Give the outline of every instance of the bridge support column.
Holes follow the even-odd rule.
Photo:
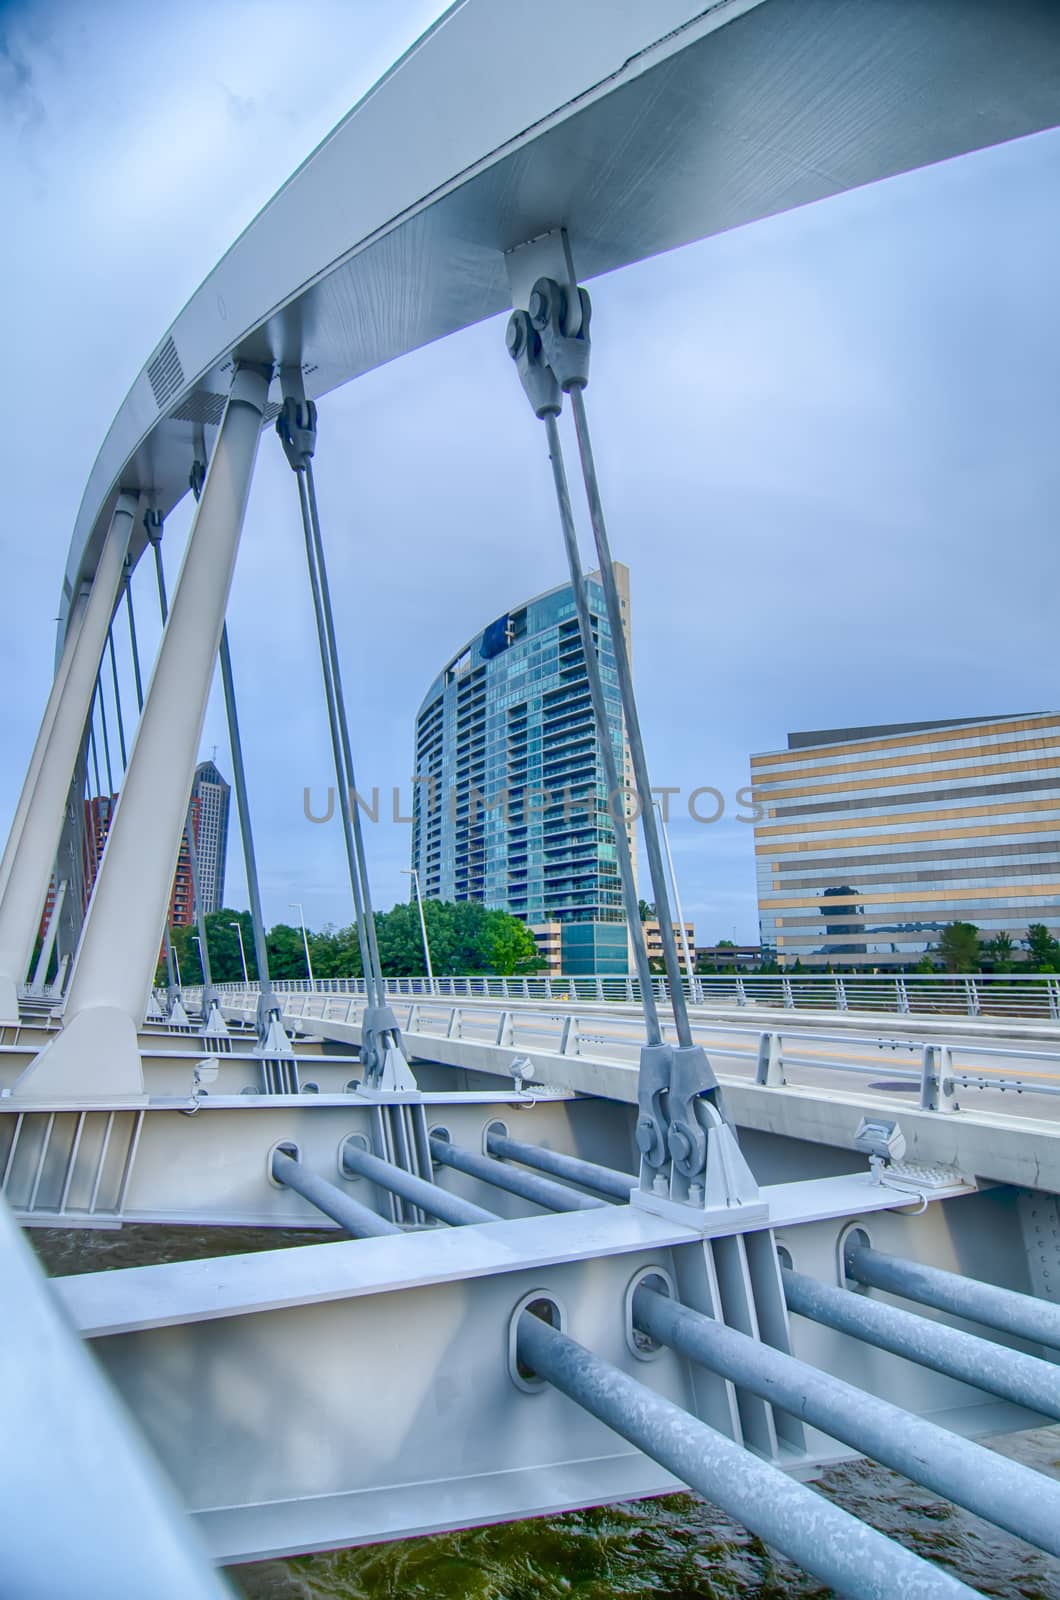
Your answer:
[[[29,769],[36,767],[36,778],[22,811],[22,823],[9,845],[8,875],[0,902],[0,1022],[18,1021],[18,987],[25,979],[63,827],[70,784],[77,765],[111,619],[119,592],[137,501],[133,494],[121,493],[118,499],[82,618],[74,638],[67,668],[60,666],[58,694],[54,703],[50,695],[43,726],[51,724],[43,749],[36,748]]]
[[[160,648],[70,982],[63,1029],[16,1081],[14,1096],[76,1094],[79,1099],[143,1093],[143,1082],[137,1035],[157,959],[194,768],[256,456],[269,379],[262,369],[242,366],[236,371]]]
[[[75,598],[71,607],[62,654],[49,695],[0,864],[0,899],[2,899],[10,873],[11,865],[19,847],[21,837],[48,742],[69,675],[84,614],[85,594]]]

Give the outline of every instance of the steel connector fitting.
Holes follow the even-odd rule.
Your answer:
[[[549,278],[541,278],[535,283],[530,295],[528,316],[531,327],[540,340],[544,358],[563,392],[586,386],[589,378],[591,301],[587,291],[575,285],[564,286]]]
[[[511,313],[506,329],[506,347],[516,366],[520,380],[536,416],[540,419],[550,415],[558,415],[562,408],[562,395],[558,381],[543,356],[540,338],[533,328],[527,311],[517,309]]]
[[[317,432],[317,411],[314,401],[301,400],[291,395],[285,397],[276,421],[276,429],[289,464],[294,471],[303,471],[314,454]]]

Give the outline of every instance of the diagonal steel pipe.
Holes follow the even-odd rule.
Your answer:
[[[606,1208],[608,1202],[581,1194],[537,1174],[522,1171],[499,1160],[459,1147],[437,1134],[430,1137],[430,1153],[434,1161],[528,1200],[546,1209],[557,1212]]]
[[[1060,1420],[1060,1370],[1050,1363],[1005,1346],[998,1345],[948,1325],[857,1294],[848,1289],[832,1287],[785,1267],[781,1271],[787,1307],[798,1314],[1045,1416]]]
[[[522,1312],[515,1335],[520,1362],[758,1536],[842,1594],[856,1600],[941,1600],[968,1600],[978,1592],[923,1560],[636,1380],[529,1311]]]
[[[1060,1555],[1060,1484],[794,1357],[693,1310],[643,1284],[633,1292],[633,1322],[643,1333],[836,1439],[1054,1555]]]

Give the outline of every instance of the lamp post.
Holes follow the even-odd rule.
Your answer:
[[[246,958],[244,942],[240,923],[236,921],[231,921],[228,925],[235,929],[238,937],[244,981],[245,986],[249,986],[249,977]]]
[[[206,960],[204,956],[202,939],[197,933],[192,936],[199,948],[200,966],[202,974],[203,983],[205,986],[206,980]]]
[[[694,970],[689,948],[687,933],[667,830],[661,802],[657,799],[652,802],[658,814],[660,830],[664,847],[669,876],[673,892],[683,956],[688,976],[692,1000],[696,998],[695,991]]]
[[[413,869],[401,869],[403,875],[412,876],[419,914],[429,991],[433,996],[434,990],[434,979],[426,924],[418,870]]]
[[[312,969],[308,939],[302,903],[290,901],[289,906],[293,909],[298,910],[300,919],[309,984],[311,990],[315,989],[315,982]]]
[[[170,946],[172,953],[176,974],[176,980],[178,993],[182,988],[182,981],[178,955],[175,947],[171,941]]]

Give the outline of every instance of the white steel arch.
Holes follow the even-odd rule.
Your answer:
[[[94,569],[119,488],[137,491],[165,514],[186,494],[196,425],[218,425],[235,360],[301,366],[311,399],[417,347],[509,308],[504,253],[559,225],[567,228],[579,277],[584,280],[679,245],[911,169],[1041,130],[1060,121],[1060,12],[1050,0],[916,0],[630,0],[540,0],[531,12],[517,0],[458,0],[324,140],[220,260],[152,353],[111,425],[86,485],[67,560],[60,615]]]

